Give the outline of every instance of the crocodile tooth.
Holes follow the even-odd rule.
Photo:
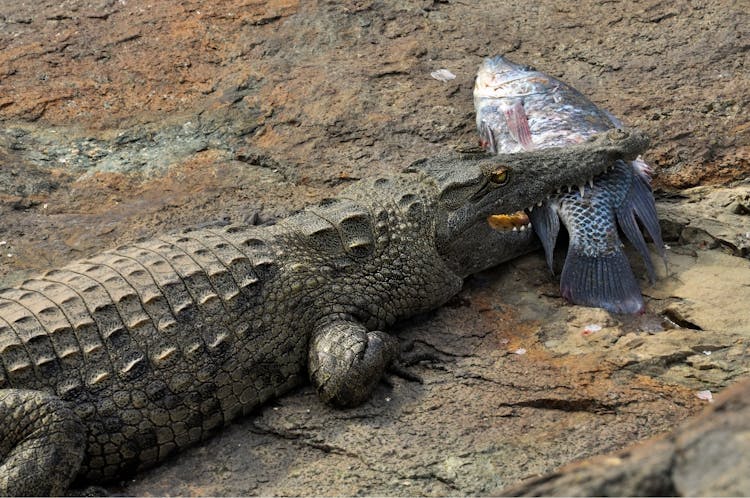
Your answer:
[[[589,180],[589,185],[592,189],[594,186],[594,181],[592,176]]]
[[[582,184],[579,188],[580,196],[583,198],[585,194],[585,190],[583,185]]]
[[[519,231],[525,231],[526,229],[526,225],[522,225],[519,229]]]
[[[534,208],[533,204],[532,207],[531,205],[528,209],[529,212],[532,212]]]
[[[567,188],[568,193],[570,193],[572,189],[572,188],[569,184]]]
[[[518,229],[515,225],[512,229],[513,232],[518,231]]]

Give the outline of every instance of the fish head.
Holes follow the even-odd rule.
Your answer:
[[[480,145],[490,153],[530,150],[536,147],[529,116],[526,107],[527,101],[536,102],[543,101],[554,94],[560,84],[549,76],[537,71],[530,67],[517,64],[501,56],[495,56],[484,60],[478,71],[473,92],[477,126],[479,133]]]
[[[489,98],[515,98],[522,97],[526,94],[550,90],[549,77],[530,66],[515,63],[500,55],[486,58],[478,70],[474,88],[474,99]]]

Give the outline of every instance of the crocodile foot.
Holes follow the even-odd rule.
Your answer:
[[[393,337],[381,331],[369,331],[361,324],[349,317],[337,317],[319,325],[314,331],[309,351],[308,366],[311,379],[323,401],[339,407],[350,407],[359,405],[369,397],[376,384],[380,381],[386,368],[398,355],[398,341]]]

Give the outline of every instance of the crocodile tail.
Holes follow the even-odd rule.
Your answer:
[[[572,244],[568,252],[561,277],[561,292],[563,297],[570,302],[586,306],[603,308],[614,313],[643,313],[644,305],[640,289],[619,242],[616,248],[612,253],[589,256]]]

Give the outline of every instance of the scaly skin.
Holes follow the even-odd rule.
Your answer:
[[[387,366],[398,357],[398,342],[382,331],[399,319],[435,308],[460,290],[464,276],[527,251],[530,233],[500,233],[489,229],[486,219],[490,213],[517,211],[545,198],[560,186],[581,183],[621,158],[635,157],[648,143],[641,134],[614,134],[577,147],[506,156],[457,157],[426,160],[394,176],[365,180],[342,192],[338,199],[326,200],[272,226],[204,229],[140,241],[45,274],[0,293],[0,494],[62,494],[76,477],[102,482],[157,463],[171,454],[204,439],[236,417],[304,382],[309,376],[324,401],[343,407],[365,401]]]

